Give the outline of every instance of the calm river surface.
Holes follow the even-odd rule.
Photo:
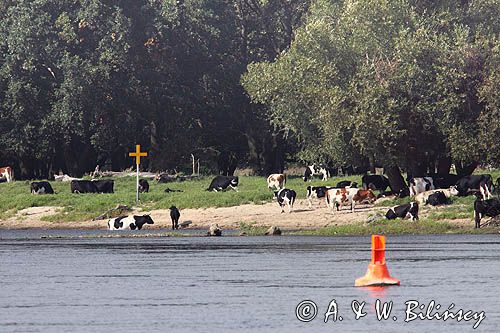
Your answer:
[[[500,332],[500,235],[389,236],[387,240],[388,267],[392,275],[401,280],[401,286],[375,289],[353,288],[355,278],[364,275],[370,256],[370,237],[226,237],[218,238],[192,237],[148,238],[82,238],[77,236],[107,233],[96,231],[0,231],[0,332],[296,332]],[[405,303],[410,299],[427,305],[432,299],[441,305],[441,312],[454,303],[453,311],[462,310],[484,311],[486,316],[475,331],[472,327],[477,320],[463,321],[414,320],[405,324]],[[315,301],[318,311],[317,317],[308,323],[296,319],[296,306],[303,300]],[[375,304],[377,299],[386,302],[393,301],[394,307],[388,320],[376,321]],[[334,298],[343,321],[323,323],[329,303]],[[363,307],[367,315],[356,321],[350,304],[355,300],[368,303]],[[57,239],[42,237],[51,235],[65,236]]]

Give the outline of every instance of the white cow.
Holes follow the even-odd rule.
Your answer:
[[[424,205],[427,204],[427,199],[428,201],[429,196],[437,192],[443,192],[446,197],[446,198],[450,198],[452,196],[457,196],[459,192],[458,191],[456,187],[457,186],[452,186],[448,189],[439,189],[431,190],[420,193],[415,196],[415,201],[416,201],[420,204]]]

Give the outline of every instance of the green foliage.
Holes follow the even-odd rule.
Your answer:
[[[294,133],[302,144],[303,156],[318,156],[318,149],[324,154],[320,159],[338,163],[353,160],[359,153],[386,165],[397,164],[406,168],[430,157],[439,158],[450,156],[456,161],[486,160],[497,163],[500,157],[495,149],[498,127],[494,120],[498,118],[498,89],[493,88],[498,81],[498,25],[494,25],[498,8],[493,5],[494,1],[472,1],[469,6],[452,7],[444,1],[433,3],[418,1],[416,6],[409,1],[395,1],[373,0],[367,1],[345,0],[338,3],[323,1],[315,2],[304,26],[297,30],[296,37],[288,51],[282,54],[273,62],[252,63],[241,81],[254,101],[268,106],[271,120],[277,126]]]

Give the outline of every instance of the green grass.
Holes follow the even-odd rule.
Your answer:
[[[286,234],[295,235],[334,236],[361,235],[381,234],[383,235],[400,234],[436,234],[453,233],[460,234],[483,233],[498,233],[499,227],[491,227],[479,229],[474,229],[470,227],[463,227],[444,221],[440,221],[428,219],[421,219],[417,221],[401,220],[402,219],[391,220],[380,219],[370,223],[358,223],[347,225],[332,226],[309,230],[304,230],[292,232]]]
[[[44,206],[62,207],[61,211],[44,219],[50,221],[79,221],[91,219],[115,207],[119,204],[135,207],[135,177],[129,177],[115,178],[114,194],[70,194],[70,183],[50,181],[56,195],[30,195],[30,181],[17,181],[10,183],[0,183],[0,219],[4,219],[14,215],[18,211],[26,208]],[[257,205],[273,201],[273,192],[267,188],[266,177],[246,176],[240,177],[239,193],[229,190],[225,192],[209,192],[205,191],[213,177],[204,177],[195,180],[158,184],[154,181],[150,181],[150,192],[141,194],[141,202],[137,207],[145,211],[156,209],[168,209],[172,204],[181,209],[192,208],[225,207],[252,203]],[[309,185],[335,185],[341,178],[332,178],[326,183],[319,180],[306,183],[299,177],[289,177],[287,181],[287,188],[292,188],[296,190],[299,198],[305,198],[306,194],[305,187]],[[168,188],[182,190],[183,192],[164,193],[164,189]],[[347,177],[341,179],[348,179],[360,182],[361,177]]]

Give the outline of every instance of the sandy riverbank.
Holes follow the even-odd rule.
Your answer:
[[[292,230],[315,229],[332,226],[345,225],[368,221],[377,213],[384,214],[387,209],[386,207],[374,207],[370,205],[358,206],[355,213],[346,208],[334,214],[321,203],[316,202],[313,209],[309,209],[306,200],[298,200],[292,213],[280,213],[280,209],[276,203],[269,203],[260,205],[250,204],[231,207],[192,209],[181,209],[181,218],[180,222],[191,221],[189,228],[200,229],[206,229],[212,224],[217,222],[222,229],[239,229],[241,222],[250,223],[254,226],[277,226],[283,229]],[[45,221],[44,217],[56,214],[60,207],[31,207],[20,211],[14,216],[0,222],[0,229],[26,229],[30,228],[53,229],[107,229],[107,220],[71,222],[61,222]],[[133,211],[137,214],[150,213],[155,222],[153,226],[147,225],[150,229],[170,228],[171,224],[169,210],[154,210],[152,211]],[[448,221],[458,225],[469,225],[473,221],[468,219],[459,219]],[[421,218],[426,216],[430,210],[437,209],[425,207],[420,214]]]

